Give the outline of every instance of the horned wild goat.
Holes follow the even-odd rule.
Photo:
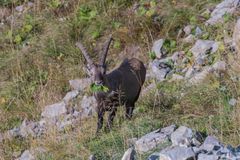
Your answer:
[[[97,134],[103,126],[103,119],[105,111],[109,111],[107,126],[110,130],[115,116],[116,115],[117,107],[121,105],[125,105],[126,110],[125,117],[131,119],[133,111],[135,106],[135,102],[138,100],[141,89],[145,80],[146,73],[146,69],[142,61],[135,58],[125,59],[118,68],[109,73],[106,73],[106,59],[109,48],[112,40],[112,35],[109,39],[104,46],[102,54],[100,59],[99,64],[94,63],[87,51],[81,42],[77,42],[76,45],[81,51],[87,62],[87,68],[93,81],[93,84],[97,85],[101,85],[107,87],[109,91],[103,92],[105,91],[98,91],[94,92],[94,97],[96,98],[97,104],[98,123],[97,124]]]

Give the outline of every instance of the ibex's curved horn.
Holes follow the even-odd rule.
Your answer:
[[[100,65],[104,65],[106,60],[107,54],[112,40],[113,40],[112,36],[111,34],[108,40],[105,44],[102,54],[102,56],[100,60]]]
[[[77,42],[75,45],[80,49],[86,60],[89,65],[92,65],[93,63],[93,62],[85,48],[81,42]]]

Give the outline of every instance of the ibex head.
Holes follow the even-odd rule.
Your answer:
[[[81,42],[77,42],[76,45],[81,51],[87,62],[87,68],[89,72],[91,77],[92,77],[95,84],[97,85],[101,85],[103,84],[103,80],[104,76],[106,73],[106,63],[105,63],[108,51],[112,40],[112,36],[110,36],[110,37],[104,46],[102,54],[98,64],[93,62],[87,51]]]

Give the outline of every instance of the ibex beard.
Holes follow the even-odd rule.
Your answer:
[[[107,128],[111,129],[113,122],[114,117],[115,117],[118,106],[124,105],[126,109],[125,115],[127,119],[131,119],[135,104],[139,97],[141,89],[145,80],[146,73],[146,69],[142,61],[135,58],[125,59],[118,68],[109,73],[106,73],[106,63],[105,63],[108,51],[112,40],[112,35],[110,37],[104,46],[102,55],[100,59],[98,64],[93,62],[85,48],[83,46],[81,42],[77,42],[76,45],[81,51],[87,62],[87,66],[90,75],[95,85],[104,86],[108,87],[108,91],[98,91],[94,92],[94,97],[96,98],[97,104],[98,123],[97,124],[97,134],[103,126],[103,120],[104,114],[107,110],[109,113],[107,123]]]

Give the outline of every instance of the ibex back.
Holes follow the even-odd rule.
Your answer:
[[[80,42],[76,42],[76,46],[80,48],[87,62],[87,67],[95,85],[102,85],[108,88],[108,92],[100,91],[95,91],[94,95],[97,101],[97,111],[98,115],[97,132],[102,128],[103,124],[103,119],[105,111],[109,111],[110,112],[108,117],[107,126],[110,130],[114,118],[116,114],[117,108],[120,105],[125,105],[126,109],[126,115],[125,113],[126,118],[131,119],[133,111],[135,106],[135,102],[138,100],[141,89],[143,84],[145,80],[146,73],[146,69],[143,63],[139,60],[135,58],[129,59],[125,59],[119,67],[106,75],[106,62],[105,64],[107,54],[110,44],[112,40],[111,36],[104,47],[102,55],[99,64],[94,63],[86,50]]]

